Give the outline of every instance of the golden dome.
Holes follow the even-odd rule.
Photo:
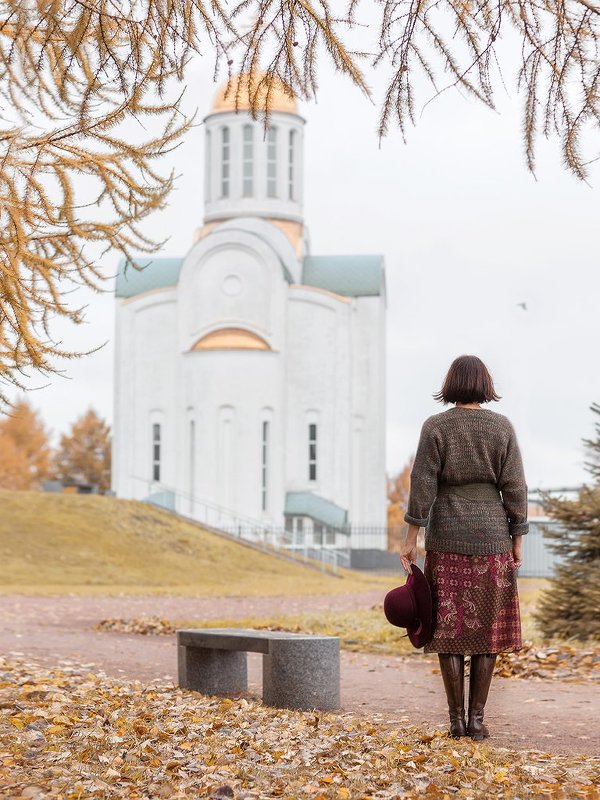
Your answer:
[[[218,89],[213,102],[211,113],[243,111],[251,111],[253,103],[257,112],[264,111],[266,97],[268,100],[269,111],[297,114],[297,103],[291,89],[280,79],[276,76],[267,78],[264,73],[243,73],[239,75],[232,76],[231,80],[226,82]]]

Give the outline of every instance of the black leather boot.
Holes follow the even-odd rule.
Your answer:
[[[476,654],[471,656],[469,687],[469,703],[467,733],[474,741],[481,741],[490,735],[488,729],[483,723],[485,707],[496,661],[497,654]]]
[[[464,655],[456,654],[438,653],[439,662],[448,704],[450,723],[450,736],[454,738],[465,737],[467,733],[464,705]]]

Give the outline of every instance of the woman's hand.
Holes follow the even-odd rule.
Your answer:
[[[417,557],[417,539],[419,528],[413,525],[409,525],[407,534],[403,548],[400,555],[402,564],[407,573],[412,573],[411,564],[416,563]]]
[[[515,568],[519,568],[522,563],[522,536],[514,536],[512,540],[512,552],[513,560]]]

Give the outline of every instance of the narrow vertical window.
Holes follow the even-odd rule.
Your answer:
[[[294,187],[295,179],[295,146],[296,132],[293,130],[289,132],[288,151],[288,200],[295,200],[295,185]]]
[[[268,495],[268,457],[269,421],[262,421],[262,436],[261,459],[261,506],[263,511],[267,511]]]
[[[211,165],[212,161],[211,142],[211,132],[207,130],[206,132],[205,145],[205,195],[206,201],[210,202],[211,198]]]
[[[230,188],[230,131],[228,127],[221,128],[221,197],[228,197]]]
[[[154,423],[152,426],[152,477],[153,481],[160,481],[161,463],[161,427],[159,423]]]
[[[270,127],[267,132],[267,196],[271,198],[277,197],[277,128]]]
[[[253,193],[254,145],[253,140],[254,131],[252,125],[244,125],[243,130],[243,197],[252,197]]]
[[[309,481],[315,481],[317,478],[317,426],[314,422],[308,425],[309,433],[309,450],[308,455],[309,477]]]

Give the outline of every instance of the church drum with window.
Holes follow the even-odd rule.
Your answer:
[[[116,365],[113,461],[113,488],[121,498],[150,499],[195,518],[230,530],[236,526],[286,527],[298,541],[333,546],[338,531],[356,531],[352,547],[386,548],[385,412],[385,275],[382,255],[313,256],[302,214],[302,180],[304,125],[295,100],[283,86],[271,95],[272,111],[266,133],[263,120],[251,118],[247,75],[240,77],[228,91],[222,86],[205,121],[205,217],[188,254],[180,258],[140,258],[141,271],[121,262],[116,283]]]

